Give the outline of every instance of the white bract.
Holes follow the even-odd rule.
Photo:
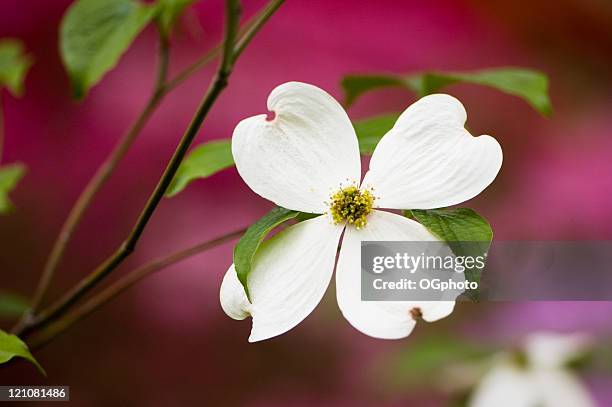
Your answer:
[[[595,403],[584,386],[564,365],[585,350],[588,345],[588,340],[583,335],[577,334],[567,335],[551,333],[538,333],[528,336],[524,346],[525,360],[518,364],[509,354],[500,355],[493,368],[487,373],[478,386],[470,402],[470,407],[488,407],[492,406],[505,407],[595,407]]]
[[[312,85],[290,81],[275,88],[268,98],[268,109],[276,115],[271,121],[263,114],[247,118],[239,123],[233,133],[232,150],[238,173],[254,192],[284,208],[322,215],[293,225],[262,244],[256,255],[247,281],[252,302],[248,301],[232,264],[224,277],[220,294],[221,304],[225,312],[235,320],[252,316],[253,324],[249,342],[260,341],[287,332],[308,316],[320,301],[330,283],[341,233],[345,230],[336,273],[337,301],[343,315],[359,331],[376,338],[396,339],[408,336],[416,323],[415,316],[434,321],[449,315],[454,307],[454,301],[403,301],[367,302],[360,299],[360,242],[381,240],[400,241],[439,240],[419,223],[396,214],[375,209],[433,209],[461,203],[477,195],[494,180],[502,164],[502,151],[497,141],[489,136],[473,137],[464,127],[467,112],[458,100],[448,95],[438,94],[423,97],[403,112],[392,129],[381,139],[371,158],[369,170],[361,183],[361,167],[358,140],[346,112],[331,95]]]

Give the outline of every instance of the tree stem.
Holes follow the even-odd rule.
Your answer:
[[[30,342],[30,348],[35,349],[40,348],[78,322],[86,317],[132,286],[146,277],[154,273],[188,258],[235,239],[241,236],[247,230],[244,228],[199,244],[187,249],[176,252],[166,257],[156,259],[130,272],[92,297],[73,311],[51,323],[39,332]]]
[[[234,49],[234,58],[238,58],[252,39],[259,31],[262,27],[280,7],[284,2],[284,0],[272,0],[261,10],[253,20],[246,25],[243,33],[238,40]]]

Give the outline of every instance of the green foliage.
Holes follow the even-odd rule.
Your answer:
[[[28,308],[29,305],[27,299],[24,297],[16,294],[5,292],[0,292],[0,318],[7,317],[14,317],[22,315]]]
[[[9,199],[8,195],[16,186],[25,173],[26,169],[24,165],[20,164],[7,165],[9,166],[0,167],[0,214],[9,212],[13,207]]]
[[[612,374],[612,344],[609,339],[598,340],[598,342],[593,344],[583,352],[576,355],[566,363],[566,367],[572,370],[580,372],[580,374],[591,373],[608,376]]]
[[[406,346],[382,360],[381,364],[388,375],[391,386],[400,388],[428,386],[439,384],[448,378],[444,376],[445,370],[457,366],[465,366],[484,362],[498,350],[494,347],[487,346],[470,341],[464,341],[457,337],[452,337],[440,335],[423,338]]]
[[[255,254],[266,236],[276,227],[289,220],[297,217],[299,212],[294,211],[279,207],[276,207],[255,223],[251,225],[238,242],[234,249],[233,258],[236,271],[238,278],[244,287],[246,293],[249,298],[249,292],[247,284],[247,279],[250,272]]]
[[[391,113],[369,118],[355,122],[354,126],[358,139],[361,154],[372,154],[376,146],[382,137],[393,127],[399,116],[399,113]]]
[[[487,255],[493,236],[492,229],[487,221],[473,210],[468,208],[456,208],[454,209],[416,210],[405,211],[407,216],[415,219],[435,235],[446,242],[456,256],[478,256]],[[465,276],[467,280],[479,283],[482,269],[474,267],[465,270]],[[470,290],[467,294],[476,300],[480,290]]]
[[[46,376],[46,374],[44,370],[30,352],[26,344],[18,337],[7,333],[0,329],[0,364],[5,363],[15,357],[20,357],[29,361],[35,365],[42,374]]]
[[[414,218],[425,226],[434,234],[446,241],[492,241],[493,233],[488,222],[473,210],[469,208],[455,208],[453,209],[413,210],[409,211]]]
[[[489,87],[511,95],[518,96],[543,115],[548,116],[552,113],[552,108],[548,93],[548,79],[546,75],[538,71],[519,68],[494,68],[467,72],[446,72],[430,71],[406,76],[390,74],[354,75],[345,76],[342,81],[342,86],[344,90],[347,105],[351,105],[358,98],[365,93],[374,90],[391,87],[400,87],[408,89],[420,96],[434,93],[449,85],[457,83],[469,83]]]
[[[142,4],[134,0],[76,0],[66,13],[60,26],[60,48],[62,59],[71,80],[74,96],[79,99],[84,97],[92,86],[98,83],[107,72],[116,66],[120,57],[129,47],[136,37],[140,33],[153,17],[157,11],[156,6]]]
[[[187,158],[181,164],[166,194],[167,197],[171,197],[179,193],[193,180],[206,178],[222,170],[234,166],[233,157],[231,151],[231,145],[229,140],[220,140],[205,143],[193,149]]]
[[[157,18],[161,29],[165,35],[169,35],[171,32],[176,22],[185,8],[197,0],[157,0],[158,12]]]
[[[21,96],[23,93],[23,83],[26,75],[32,63],[32,58],[24,54],[24,46],[19,40],[11,39],[0,39],[0,89],[5,87],[15,96]]]

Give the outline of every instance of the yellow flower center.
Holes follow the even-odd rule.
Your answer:
[[[371,212],[373,207],[374,197],[369,190],[361,191],[355,186],[341,189],[331,196],[331,200],[330,209],[333,220],[337,224],[345,222],[352,224],[358,229],[363,228],[367,223],[366,217]]]

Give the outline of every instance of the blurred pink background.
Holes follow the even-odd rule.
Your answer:
[[[504,147],[504,165],[496,183],[469,204],[489,219],[498,239],[553,240],[612,239],[612,9],[612,4],[603,0],[515,1],[454,0],[442,1],[288,1],[262,30],[238,62],[228,88],[210,113],[195,143],[229,137],[239,119],[266,111],[265,99],[273,86],[291,80],[314,83],[341,99],[339,81],[345,73],[384,71],[402,73],[427,69],[458,70],[512,65],[540,69],[550,76],[554,116],[544,119],[521,100],[490,90],[460,84],[445,90],[461,99],[468,110],[468,125],[473,134],[493,134]],[[373,374],[380,358],[408,350],[417,337],[442,332],[485,340],[510,340],[534,329],[583,330],[606,339],[612,332],[609,303],[460,304],[453,316],[434,324],[421,323],[410,338],[390,343],[359,334],[339,315],[332,286],[316,312],[288,334],[256,345],[247,343],[250,322],[235,322],[224,315],[217,300],[220,281],[231,261],[232,244],[227,244],[151,276],[36,354],[50,376],[45,380],[26,362],[0,369],[0,383],[69,385],[76,406],[135,405],[348,405],[440,405],[445,397],[428,391],[389,390],[383,378]],[[18,210],[0,218],[0,288],[30,295],[60,226],[81,189],[144,104],[150,92],[155,69],[156,34],[149,26],[117,66],[81,104],[73,103],[57,48],[58,24],[70,0],[0,0],[0,37],[20,37],[36,61],[27,79],[25,97],[17,100],[3,91],[6,125],[5,163],[20,161],[28,165],[28,174],[12,196]],[[210,66],[168,96],[79,228],[49,296],[56,298],[111,253],[126,236],[156,182],[203,93],[213,70]],[[250,224],[272,206],[246,188],[234,168],[193,184],[178,197],[163,200],[135,253],[116,275],[150,259]],[[199,1],[186,15],[171,47],[172,72],[179,71],[220,39],[222,1]],[[352,119],[406,108],[415,99],[409,93],[394,90],[368,94],[348,111]],[[591,389],[602,404],[612,403],[608,378],[591,378]],[[264,1],[245,1],[245,16],[252,15]]]

